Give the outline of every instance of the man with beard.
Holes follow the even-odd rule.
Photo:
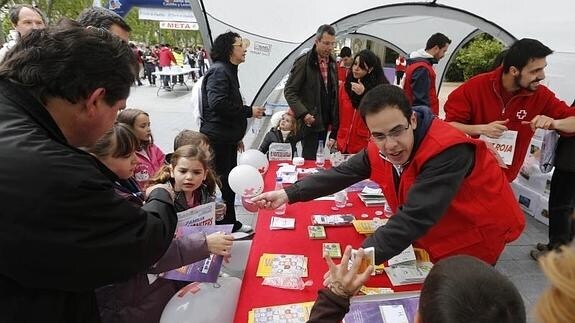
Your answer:
[[[566,103],[557,98],[553,92],[540,83],[545,77],[544,69],[547,64],[546,59],[553,51],[537,40],[525,38],[517,41],[511,46],[501,66],[490,72],[475,76],[463,84],[451,93],[444,107],[446,115],[445,120],[474,138],[481,135],[498,140],[505,134],[507,138],[515,138],[513,158],[504,170],[508,180],[513,181],[516,177],[522,165],[533,134],[537,128],[552,129],[568,133],[575,132],[575,109],[571,109]]]

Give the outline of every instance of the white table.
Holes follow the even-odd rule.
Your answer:
[[[174,87],[178,82],[172,82],[172,77],[177,77],[177,76],[190,74],[192,72],[198,72],[200,68],[193,68],[188,65],[182,67],[176,66],[169,67],[165,67],[160,71],[158,70],[152,73],[160,79],[161,85],[158,89],[157,96],[159,95],[160,90],[173,91]],[[169,90],[163,86],[163,81],[162,77],[168,77]],[[184,79],[181,85],[185,86],[187,91],[189,91],[189,88]]]

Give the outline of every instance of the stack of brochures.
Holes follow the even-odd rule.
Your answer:
[[[386,199],[380,188],[375,188],[377,189],[371,188],[366,186],[358,195],[361,201],[368,207],[385,206],[386,204]]]
[[[414,249],[412,245],[411,245],[398,255],[388,260],[388,267],[384,268],[393,286],[398,286],[410,284],[418,284],[423,282],[434,265],[430,260],[427,252],[422,249]]]

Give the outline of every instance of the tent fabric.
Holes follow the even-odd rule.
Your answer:
[[[231,29],[251,41],[246,61],[239,69],[242,92],[248,103],[261,104],[289,71],[293,62],[303,49],[312,47],[314,34],[318,26],[325,23],[334,25],[338,38],[354,33],[369,35],[389,43],[407,53],[424,46],[427,39],[433,32],[443,32],[453,41],[447,56],[437,66],[438,76],[441,76],[455,49],[460,48],[476,32],[487,32],[509,46],[515,39],[527,37],[538,39],[555,51],[548,59],[546,84],[568,103],[575,97],[573,80],[567,76],[575,72],[575,39],[569,33],[575,29],[575,20],[572,15],[575,3],[567,0],[557,0],[548,5],[532,0],[510,0],[502,2],[469,0],[405,1],[377,1],[373,0],[349,1],[331,1],[327,7],[324,2],[303,0],[275,1],[252,0],[235,4],[225,1],[191,0],[194,15],[206,24],[201,29],[205,41]],[[443,78],[438,77],[439,84]]]

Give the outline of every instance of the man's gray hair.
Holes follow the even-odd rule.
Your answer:
[[[321,39],[324,33],[326,33],[332,36],[335,36],[335,30],[333,26],[326,24],[324,24],[319,27],[316,33],[316,39],[319,40]]]

